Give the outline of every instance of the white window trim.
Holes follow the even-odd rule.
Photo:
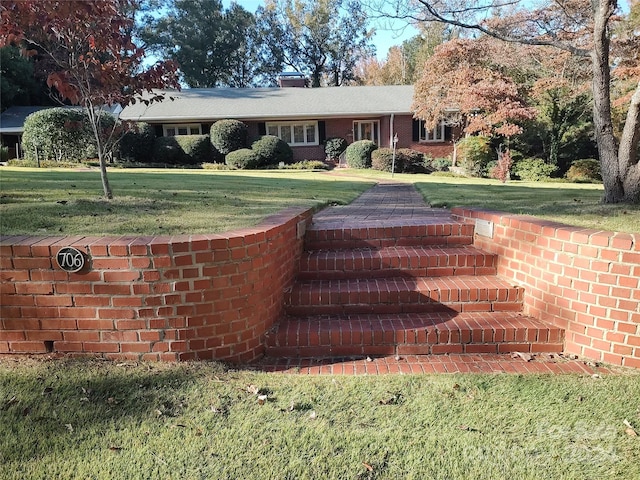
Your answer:
[[[265,128],[267,135],[271,126],[278,129],[278,137],[282,139],[281,130],[282,127],[289,127],[291,132],[291,142],[287,142],[291,147],[300,146],[319,146],[319,129],[317,121],[290,121],[286,122],[265,122]],[[294,142],[294,138],[293,127],[302,125],[304,127],[305,141],[303,142]],[[315,142],[306,142],[306,126],[312,125],[315,129]]]
[[[446,131],[445,130],[446,126],[444,121],[442,121],[433,129],[425,133],[429,134],[429,138],[423,137],[424,125],[424,121],[420,119],[420,130],[419,141],[422,143],[442,143],[446,141],[445,138]],[[435,138],[434,132],[435,133],[437,129],[440,129],[441,138]]]
[[[371,123],[375,129],[376,134],[372,140],[372,141],[376,142],[376,136],[377,138],[377,143],[381,143],[380,128],[380,121],[376,119],[363,119],[361,120],[354,120],[353,123],[354,141],[363,140],[360,137],[360,129],[358,128],[359,124],[366,123]]]
[[[163,124],[163,135],[166,136],[171,136],[167,134],[168,129],[172,128],[176,130],[177,133],[178,128],[187,128],[190,132],[191,128],[197,128],[199,133],[197,134],[201,135],[202,133],[202,126],[203,125],[194,123],[192,124]],[[179,134],[174,135],[179,137]]]

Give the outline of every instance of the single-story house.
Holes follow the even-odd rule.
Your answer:
[[[27,117],[33,113],[43,110],[54,108],[50,106],[12,106],[0,114],[0,142],[9,148],[9,158],[21,158],[21,149],[22,135],[24,131],[24,123]],[[106,110],[115,115],[117,115],[123,110],[119,104],[111,107],[105,107]],[[75,106],[65,106],[62,108],[82,108]]]
[[[145,122],[154,126],[158,136],[169,136],[195,134],[207,134],[212,124],[221,119],[237,119],[248,125],[250,139],[266,134],[275,135],[286,141],[293,149],[295,160],[321,160],[325,158],[323,142],[328,138],[342,137],[349,143],[365,139],[372,140],[382,147],[391,147],[395,133],[398,137],[397,148],[411,148],[430,154],[435,158],[447,156],[453,149],[451,127],[443,124],[427,132],[422,122],[413,119],[411,107],[413,99],[413,86],[359,86],[312,88],[296,88],[305,84],[288,86],[283,81],[280,88],[232,88],[184,89],[180,91],[164,91],[165,100],[147,105],[141,101],[125,107],[119,117],[124,120]]]

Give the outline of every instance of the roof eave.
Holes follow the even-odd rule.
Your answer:
[[[342,118],[367,118],[379,116],[396,115],[413,115],[413,112],[383,111],[385,112],[352,112],[317,114],[310,113],[306,114],[246,115],[230,115],[199,117],[175,116],[155,116],[151,117],[143,116],[130,116],[120,115],[120,119],[130,121],[153,122],[200,122],[215,121],[223,119],[231,119],[255,121],[262,120],[281,120],[286,119],[290,120]]]

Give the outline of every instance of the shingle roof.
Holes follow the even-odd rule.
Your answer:
[[[24,123],[26,119],[30,114],[43,110],[54,108],[53,106],[14,106],[9,108],[0,114],[0,133],[5,134],[12,135],[22,134],[24,130]],[[117,115],[120,111],[120,105],[117,105],[109,107],[104,107],[106,111]],[[75,109],[80,109],[83,107],[73,106],[62,106],[62,108]]]
[[[356,86],[349,87],[301,88],[249,88],[245,89],[227,88],[201,89],[185,89],[181,91],[165,91],[165,100],[148,106],[139,102],[124,109],[119,118],[127,120],[152,121],[203,121],[227,118],[244,119],[313,118],[369,116],[391,114],[410,114],[413,95],[413,86]]]
[[[26,117],[35,112],[53,107],[33,106],[15,106],[7,109],[0,116],[0,133],[7,134],[19,134],[23,132],[23,125]]]

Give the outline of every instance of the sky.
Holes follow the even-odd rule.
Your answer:
[[[383,60],[387,55],[389,48],[396,45],[400,45],[403,41],[415,36],[418,32],[413,26],[406,26],[404,22],[396,21],[390,24],[389,20],[376,20],[369,26],[375,29],[375,34],[372,42],[376,45],[376,51],[378,59]],[[264,4],[264,0],[237,0],[234,2],[253,14],[258,8]],[[229,6],[232,0],[223,0],[223,4],[226,9]]]

